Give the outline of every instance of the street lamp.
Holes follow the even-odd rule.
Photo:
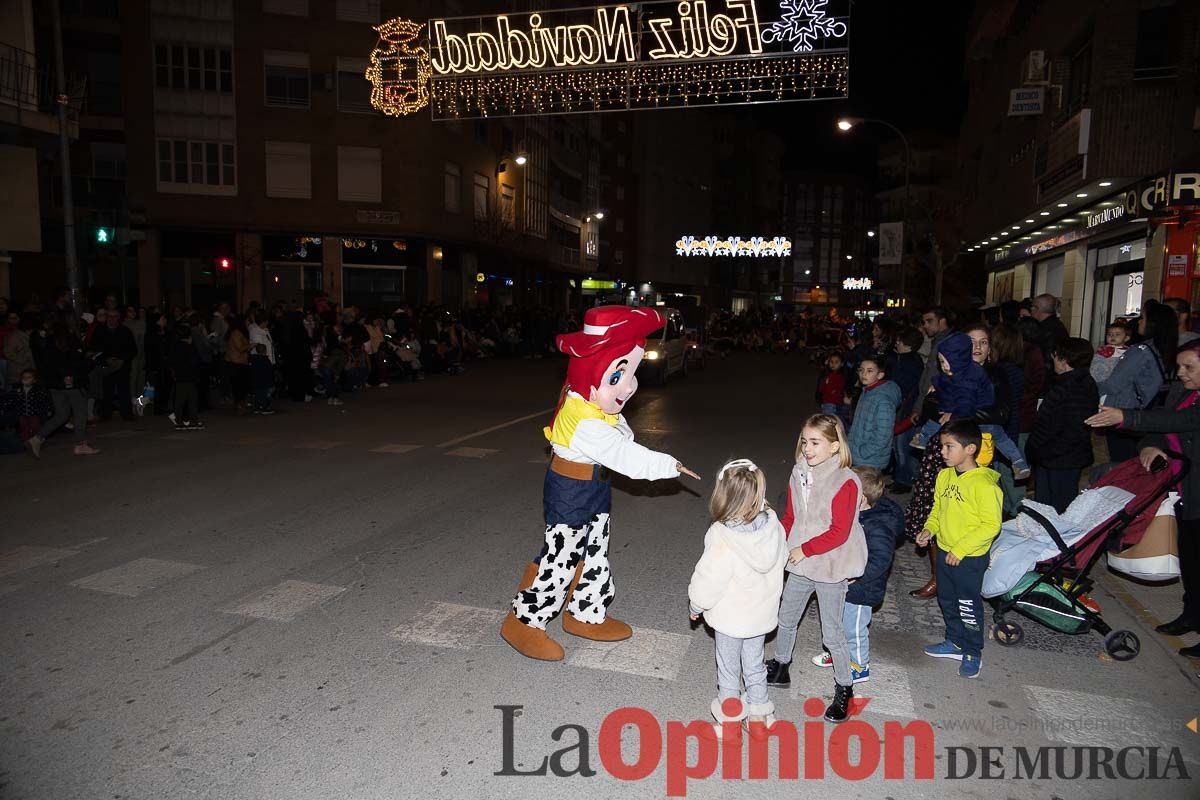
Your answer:
[[[911,149],[909,141],[902,131],[891,123],[880,119],[856,117],[845,117],[837,121],[837,128],[843,132],[848,132],[858,125],[870,123],[885,126],[895,133],[903,142],[905,149],[905,185],[904,206],[902,212],[903,231],[905,237],[911,236],[908,230],[907,214],[910,206],[910,187]],[[900,297],[903,308],[906,298],[905,288],[906,278],[906,272],[904,260],[903,241],[901,241],[900,287]]]
[[[523,166],[527,163],[528,159],[527,155],[523,153],[519,153],[515,159],[515,163],[519,166]]]

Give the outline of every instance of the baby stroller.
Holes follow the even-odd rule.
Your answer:
[[[1088,575],[1102,555],[1132,546],[1140,540],[1167,494],[1176,488],[1189,466],[1182,455],[1170,453],[1171,463],[1159,458],[1148,473],[1136,458],[1117,465],[1077,498],[1062,517],[1045,505],[1028,502],[1021,504],[1017,519],[1005,523],[993,549],[992,559],[984,581],[983,596],[993,598],[994,612],[993,639],[1002,646],[1015,646],[1025,637],[1021,625],[1005,617],[1014,610],[1056,631],[1068,634],[1082,634],[1093,629],[1104,638],[1105,650],[1115,661],[1130,661],[1140,653],[1140,639],[1131,630],[1113,630],[1083,596],[1095,585]]]

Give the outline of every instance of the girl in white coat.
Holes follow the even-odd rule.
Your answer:
[[[787,554],[786,537],[775,512],[765,504],[765,476],[756,465],[745,458],[728,462],[719,472],[709,508],[714,521],[705,536],[705,550],[695,569],[688,589],[692,621],[703,615],[715,632],[719,696],[710,704],[719,738],[723,722],[763,723],[750,728],[752,734],[765,735],[764,728],[774,723],[774,707],[768,696],[763,656],[765,635],[776,628]],[[745,698],[740,692],[744,682]]]

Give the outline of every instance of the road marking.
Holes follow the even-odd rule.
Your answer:
[[[295,444],[293,448],[300,449],[325,450],[331,450],[345,443],[344,441],[320,440],[311,440],[311,441]]]
[[[1072,745],[1120,747],[1139,746],[1165,748],[1176,746],[1186,753],[1195,745],[1195,736],[1185,730],[1186,720],[1180,707],[1176,717],[1164,715],[1148,701],[1114,697],[1029,685],[1024,689],[1031,702],[1031,709],[1037,719],[1037,731],[1043,733],[1047,739]]]
[[[670,681],[676,681],[693,636],[635,627],[632,639],[618,642],[596,642],[563,634],[556,624],[552,622],[550,635],[564,643],[568,652],[566,663],[572,666],[659,678]],[[485,645],[500,644],[499,629],[508,609],[484,608],[434,601],[407,623],[400,625],[388,634],[389,638],[425,646],[463,650]]]
[[[227,609],[226,613],[263,619],[287,622],[291,621],[300,614],[346,591],[344,587],[291,580],[287,580],[248,599],[235,608]]]
[[[480,436],[490,433],[539,417],[547,416],[555,411],[554,407],[540,411],[481,430],[438,444],[437,447],[450,447]]]
[[[446,451],[446,455],[459,457],[481,459],[496,453],[498,451],[493,449],[464,447],[459,447],[452,450]]]
[[[573,637],[569,637],[567,664],[574,666],[659,678],[669,681],[676,680],[692,640],[692,636],[651,629],[634,627],[632,639],[618,642],[597,642]]]
[[[0,576],[4,576],[46,564],[53,563],[78,554],[78,550],[26,545],[17,547],[12,550],[0,555]]]
[[[499,628],[507,612],[501,609],[481,608],[449,603],[435,602],[410,622],[400,625],[389,633],[389,637],[402,641],[430,646],[466,650],[499,637]]]
[[[142,558],[114,568],[90,575],[72,582],[70,585],[90,590],[130,597],[135,597],[153,589],[158,588],[173,580],[203,569],[201,565],[147,558]]]
[[[893,662],[884,661],[872,667],[869,681],[854,685],[855,697],[869,698],[870,702],[864,713],[907,719],[913,719],[917,717],[908,671],[903,667]],[[830,691],[833,680],[833,669],[816,667],[808,658],[799,658],[792,661],[792,684],[789,698],[800,701],[811,697],[824,697],[826,692]],[[802,677],[798,675],[798,671],[804,671]],[[824,679],[817,677],[818,672]]]
[[[401,454],[410,452],[421,448],[421,445],[401,444],[389,444],[370,450],[373,453],[386,453]]]

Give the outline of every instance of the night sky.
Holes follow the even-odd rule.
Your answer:
[[[851,135],[839,134],[834,127],[837,119],[846,114],[885,119],[908,133],[926,132],[956,134],[965,108],[966,91],[963,65],[966,29],[975,2],[948,0],[922,5],[885,0],[857,0],[853,5],[850,36],[851,79],[849,99],[755,107],[751,113],[784,136],[788,144],[788,165],[798,167],[840,168],[872,175],[877,145],[893,136],[885,128],[873,127]]]

